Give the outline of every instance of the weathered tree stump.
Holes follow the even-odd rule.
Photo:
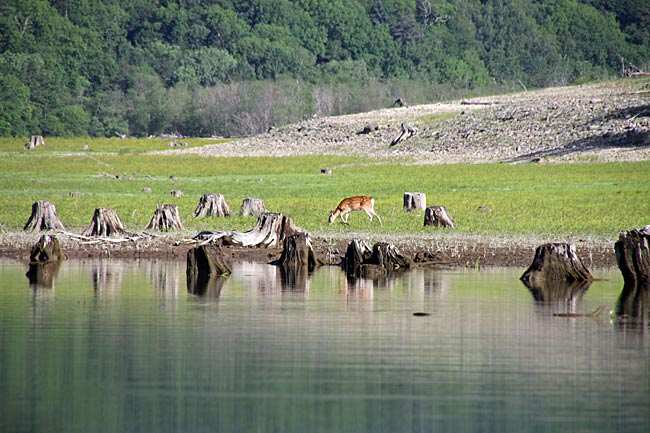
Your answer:
[[[222,194],[214,193],[208,193],[210,194],[205,194],[200,197],[198,205],[194,212],[194,217],[227,217],[231,215],[231,210]]]
[[[242,203],[240,210],[240,214],[245,217],[250,216],[260,216],[266,213],[266,210],[262,199],[258,198],[245,198]]]
[[[625,315],[630,317],[650,319],[650,225],[640,229],[635,229],[628,231],[622,231],[619,236],[619,240],[615,243],[615,249],[617,264],[623,276],[624,284],[621,294],[617,303],[616,312],[619,316]]]
[[[332,173],[332,169],[328,168],[322,168],[320,171],[321,174],[326,175],[331,175]]]
[[[172,204],[158,204],[151,219],[145,228],[148,229],[154,229],[166,232],[172,230],[184,228],[180,215],[178,205]]]
[[[408,107],[408,105],[404,99],[402,98],[397,98],[394,103],[393,105],[397,105],[400,107]]]
[[[383,276],[392,271],[410,269],[413,265],[413,261],[409,258],[401,254],[397,248],[392,244],[384,242],[375,243],[371,251],[366,242],[354,239],[349,242],[345,257],[342,264],[348,275],[353,275],[364,278],[374,278]]]
[[[352,275],[356,273],[359,266],[368,261],[372,254],[372,250],[368,244],[365,241],[357,239],[352,239],[348,244],[342,265],[348,275]]]
[[[113,209],[107,208],[96,208],[89,227],[81,234],[85,236],[109,236],[125,234],[126,231],[118,215]]]
[[[225,281],[223,277],[231,273],[231,271],[224,258],[219,246],[207,244],[190,249],[187,254],[186,276],[188,292],[200,295],[208,295],[212,297],[218,297],[224,282]]]
[[[41,200],[34,203],[33,202],[31,215],[24,227],[24,231],[32,231],[36,230],[40,231],[45,230],[51,230],[64,229],[64,227],[57,215],[55,205],[50,202]]]
[[[182,197],[184,195],[183,191],[179,190],[171,190],[170,193],[173,197]]]
[[[405,192],[403,198],[404,209],[407,211],[420,210],[425,210],[426,206],[426,194],[417,192]]]
[[[402,123],[401,126],[401,132],[399,136],[392,140],[390,146],[393,146],[415,135],[416,131],[416,129],[409,124],[407,123]]]
[[[549,243],[537,247],[533,261],[529,267],[520,278],[523,283],[528,287],[544,287],[560,282],[569,284],[584,282],[592,283],[593,277],[584,265],[579,257],[573,244],[561,243]]]
[[[233,231],[221,232],[203,231],[196,235],[195,239],[202,240],[206,242],[220,242],[224,245],[231,245],[251,247],[260,247],[269,248],[283,243],[286,238],[291,235],[302,230],[295,225],[291,218],[279,213],[273,213],[267,212],[259,217],[256,225],[252,230],[245,232],[237,232]]]
[[[279,259],[271,263],[285,268],[294,267],[305,267],[310,271],[324,263],[317,258],[313,250],[311,237],[307,232],[300,232],[294,233],[284,239],[282,253]]]
[[[45,143],[44,139],[42,136],[38,135],[32,135],[29,142],[25,143],[24,147],[28,150],[34,149],[35,147],[46,144]]]
[[[62,260],[66,258],[61,247],[58,239],[52,235],[42,235],[36,243],[32,247],[30,254],[30,263],[48,263],[54,261]]]
[[[456,224],[444,206],[430,206],[426,208],[424,218],[424,226],[429,226],[451,228],[455,228]]]
[[[68,193],[69,197],[75,197],[73,198],[80,197],[81,193],[78,191],[71,191]]]

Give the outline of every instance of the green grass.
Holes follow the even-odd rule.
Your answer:
[[[202,193],[222,193],[235,212],[245,197],[262,197],[268,210],[290,215],[297,225],[313,233],[325,236],[349,232],[368,232],[415,236],[443,230],[423,226],[423,212],[404,213],[402,206],[403,192],[421,192],[427,195],[427,205],[444,205],[459,226],[453,233],[474,235],[513,236],[525,235],[562,237],[575,236],[615,238],[620,230],[641,227],[650,222],[650,162],[559,164],[537,165],[532,164],[440,165],[393,165],[368,159],[325,156],[274,158],[207,158],[196,156],[147,155],[141,152],[117,152],[102,140],[90,140],[90,148],[107,148],[100,153],[66,152],[67,147],[74,148],[79,143],[72,139],[54,150],[30,152],[19,150],[7,151],[0,159],[0,223],[4,231],[21,231],[31,212],[31,204],[39,199],[54,202],[61,220],[68,230],[80,232],[88,226],[95,208],[108,207],[116,210],[126,227],[134,231],[143,230],[158,204],[171,203],[179,205],[183,221],[189,230],[247,230],[254,226],[256,219],[239,217],[195,219],[192,214]],[[327,216],[342,197],[360,194],[372,195],[376,200],[375,209],[382,217],[385,226],[367,225],[365,214],[357,212],[350,215],[350,226],[327,225]],[[133,148],[149,149],[149,139],[134,141]],[[174,189],[184,191],[184,197],[174,198],[168,193]],[[332,167],[333,175],[321,175],[320,168]],[[491,212],[478,212],[478,206],[490,206]],[[80,191],[80,197],[69,197],[70,191]],[[152,193],[141,192],[144,187],[152,188]],[[7,146],[7,139],[0,146]]]

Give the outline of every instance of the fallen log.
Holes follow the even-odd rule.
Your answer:
[[[412,137],[416,134],[416,131],[414,127],[407,123],[402,123],[401,126],[401,131],[400,135],[393,139],[390,145],[391,146],[392,146],[396,145],[405,140]]]
[[[614,245],[617,263],[623,277],[624,285],[616,305],[616,313],[619,317],[624,315],[629,317],[650,319],[650,224],[641,229],[636,229],[620,232],[619,239]]]
[[[424,226],[429,226],[449,228],[455,228],[456,224],[444,206],[430,206],[426,208],[424,218]]]
[[[537,247],[533,261],[529,267],[520,278],[523,283],[529,287],[542,287],[559,282],[563,282],[569,284],[581,282],[589,282],[593,281],[593,277],[583,263],[577,253],[574,245],[565,243],[549,243]]]
[[[295,225],[291,218],[279,213],[275,213],[267,212],[260,216],[255,227],[249,231],[245,232],[227,231],[222,232],[202,231],[193,238],[204,243],[219,242],[223,245],[229,245],[251,247],[260,247],[269,248],[283,243],[286,238],[291,235],[302,230]]]
[[[32,231],[36,230],[40,231],[47,230],[63,230],[64,228],[57,214],[55,205],[53,203],[46,201],[40,200],[33,203],[30,217],[24,227],[24,231]]]

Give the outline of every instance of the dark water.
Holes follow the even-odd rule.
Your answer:
[[[619,270],[592,270],[597,280],[585,291],[566,293],[533,293],[518,280],[524,269],[443,270],[414,270],[399,278],[381,281],[348,281],[338,268],[322,267],[312,275],[284,276],[274,266],[242,263],[233,268],[233,273],[202,296],[187,293],[184,263],[153,261],[68,261],[30,286],[24,263],[0,259],[0,432],[649,432],[650,426],[650,330],[646,322],[609,318],[623,287]],[[556,317],[554,313],[594,311],[600,304],[606,307],[598,319]],[[423,317],[414,316],[415,311],[431,314]]]

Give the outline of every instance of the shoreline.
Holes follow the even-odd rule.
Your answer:
[[[338,264],[345,254],[348,242],[353,239],[362,239],[371,246],[378,241],[393,243],[402,254],[411,258],[417,266],[478,268],[483,267],[505,267],[526,269],[533,261],[536,247],[544,244],[560,242],[574,244],[579,257],[587,268],[609,268],[617,266],[614,248],[615,240],[596,239],[554,240],[531,238],[476,237],[459,235],[409,238],[397,235],[385,236],[381,239],[376,235],[351,235],[334,239],[311,234],[314,254],[326,264]],[[136,240],[124,240],[105,238],[82,240],[63,233],[52,232],[22,233],[9,232],[0,234],[0,257],[28,261],[31,248],[43,234],[52,234],[56,236],[67,259],[135,259],[186,260],[188,250],[197,245],[186,233],[173,233],[140,238]],[[225,259],[229,261],[247,261],[267,263],[279,258],[283,250],[281,246],[268,248],[225,246],[221,248]]]

